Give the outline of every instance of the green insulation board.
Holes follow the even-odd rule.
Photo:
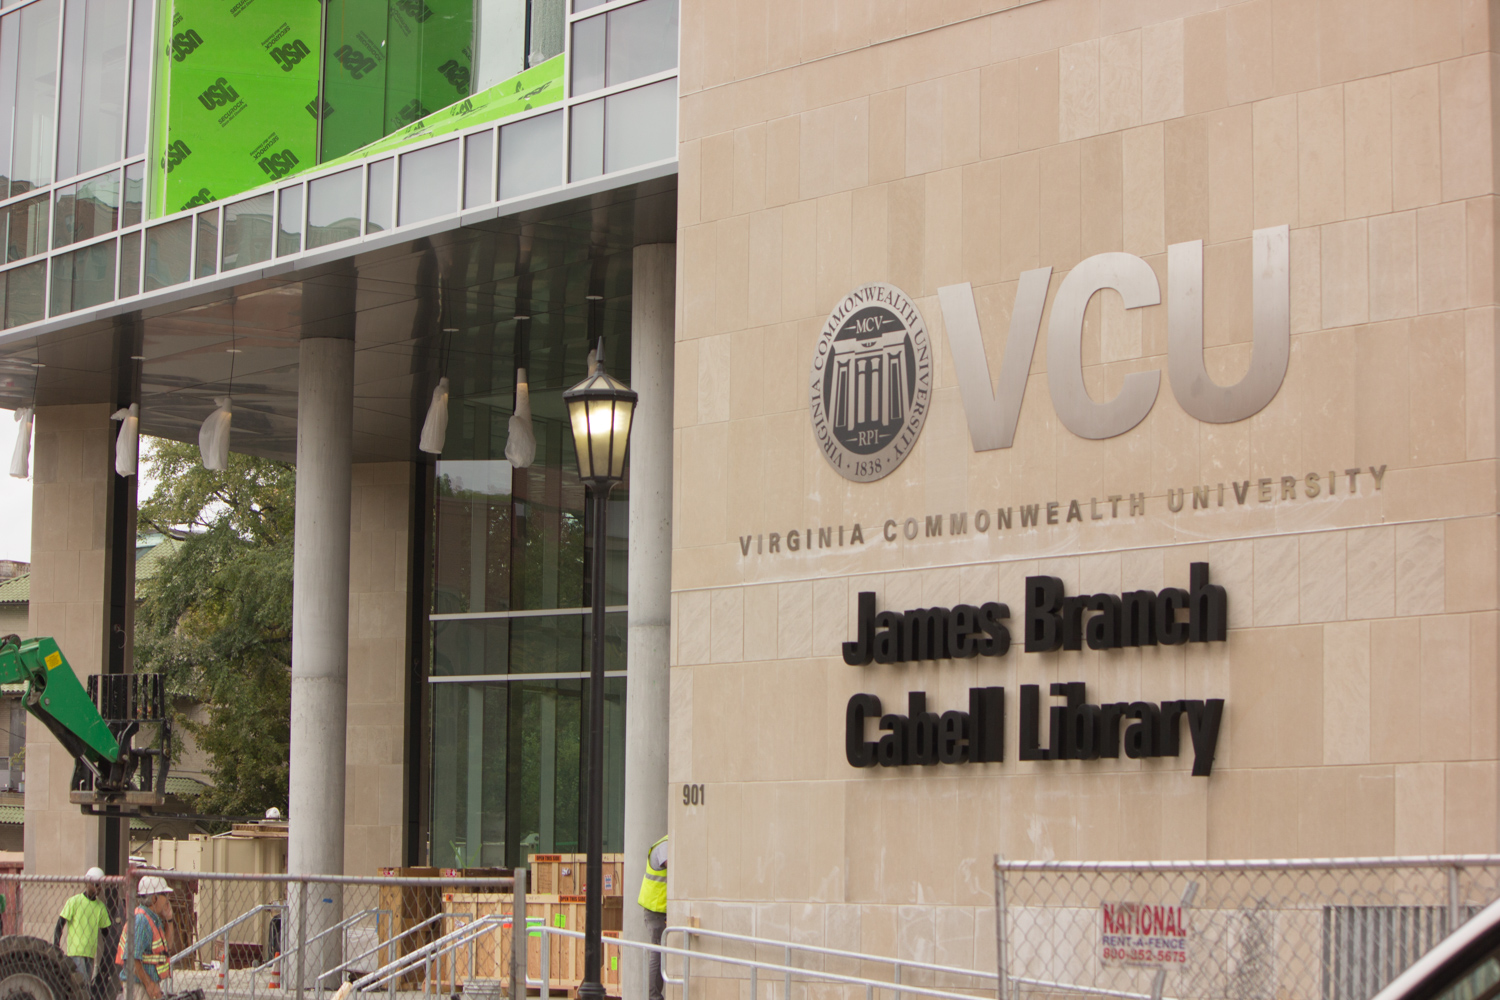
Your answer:
[[[415,121],[393,133],[327,163],[331,164],[362,159],[394,150],[419,140],[467,128],[561,101],[563,96],[564,55],[560,54],[492,87]]]
[[[161,136],[152,208],[156,216],[221,199],[308,168],[316,162],[321,3],[317,0],[163,0],[163,33],[158,86],[166,115],[166,132]]]

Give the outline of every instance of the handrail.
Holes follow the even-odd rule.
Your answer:
[[[380,914],[390,914],[389,910],[377,907],[371,907],[358,912],[341,920],[308,939],[306,943],[310,945],[332,932],[338,930],[346,930],[356,922],[371,914],[375,914],[378,926]],[[298,953],[300,945],[293,945],[290,950],[280,953],[257,966],[252,967],[249,971],[254,974],[262,971],[281,960],[292,956]]]
[[[228,923],[216,929],[185,948],[177,954],[168,959],[168,967],[174,966],[178,961],[195,952],[256,914],[263,910],[284,910],[284,903],[270,903],[268,904],[259,904]],[[224,960],[228,961],[227,952]]]
[[[799,944],[700,928],[677,926],[669,926],[663,932],[663,939],[673,932],[681,933],[685,938],[691,936],[708,937],[754,944],[759,946],[774,947],[836,957],[951,975],[955,975],[997,981],[999,973],[965,969],[883,956],[877,956],[817,946]]]
[[[358,991],[383,984],[423,962],[429,957],[467,932],[470,937],[476,937],[481,933],[490,929],[502,926],[510,922],[510,915],[486,915],[470,922],[406,955],[354,981],[353,988]]]
[[[324,981],[327,977],[346,970],[356,963],[379,951],[392,947],[398,942],[422,928],[445,919],[463,917],[472,922],[475,916],[471,913],[444,912],[435,914],[401,933],[377,944],[359,955],[349,959],[337,966],[320,973],[315,980],[315,985],[320,997],[325,990]]]

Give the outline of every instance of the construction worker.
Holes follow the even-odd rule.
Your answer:
[[[92,979],[95,958],[100,946],[99,938],[111,925],[111,919],[107,908],[98,897],[104,873],[99,867],[92,867],[84,874],[84,891],[71,897],[64,904],[54,930],[54,946],[61,947],[86,980]],[[67,932],[65,948],[62,939],[65,927]]]
[[[648,849],[647,866],[638,898],[638,902],[645,912],[646,924],[652,945],[660,945],[666,924],[668,857],[668,836],[663,836]],[[648,1000],[663,1000],[663,981],[661,971],[661,953],[652,951],[648,960]]]
[[[170,956],[167,940],[167,929],[172,917],[171,889],[161,876],[147,875],[140,879],[137,894],[140,900],[134,912],[133,943],[130,965],[134,972],[136,982],[142,986],[151,1000],[160,1000],[165,995],[159,983],[163,977],[169,974],[168,964]],[[121,934],[115,962],[121,969],[121,980],[126,978],[125,942],[127,935]]]

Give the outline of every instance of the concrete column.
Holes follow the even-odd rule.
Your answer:
[[[27,635],[54,636],[80,679],[105,671],[109,591],[108,532],[115,424],[108,419],[112,407],[102,403],[40,407],[36,414],[32,469],[33,495],[31,584]],[[76,874],[99,862],[101,822],[88,819],[67,798],[74,763],[53,735],[33,718],[27,724],[25,820],[23,841],[27,874]],[[28,924],[24,932],[50,938],[45,930]]]
[[[353,466],[351,531],[347,778],[344,838],[344,870],[351,875],[374,876],[381,867],[405,865],[407,749],[422,733],[407,731],[407,686],[414,645],[421,637],[412,635],[413,544],[414,485],[422,470],[410,462],[362,463]]]
[[[625,794],[624,824],[625,880],[624,932],[627,939],[647,939],[643,912],[636,902],[649,846],[667,832],[668,804],[669,633],[670,629],[674,355],[675,351],[675,244],[655,244],[635,248],[633,257],[631,385],[639,395],[632,432],[629,477],[629,542]],[[646,996],[645,963],[635,949],[622,949],[624,1000],[641,1000]]]
[[[294,569],[290,742],[288,866],[291,874],[343,874],[344,859],[346,726],[349,635],[353,382],[354,343],[348,339],[310,338],[300,343]],[[332,887],[314,888],[308,892],[306,933],[309,938],[340,919],[341,897]],[[309,949],[304,967],[308,977],[339,962],[330,949]],[[297,943],[298,919],[291,920],[291,943]],[[336,933],[323,940],[336,946]]]

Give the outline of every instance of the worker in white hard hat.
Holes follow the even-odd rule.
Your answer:
[[[100,944],[100,938],[112,924],[107,907],[98,897],[104,874],[99,867],[91,867],[85,875],[83,891],[71,897],[65,902],[54,929],[54,945],[61,947],[86,980],[91,980]],[[66,928],[66,941],[64,945],[63,934]]]
[[[161,1000],[164,994],[159,982],[170,974],[169,965],[170,952],[167,941],[167,929],[172,917],[172,891],[164,878],[152,874],[140,878],[137,890],[139,901],[135,910],[132,951],[130,966],[134,973],[135,980],[152,1000]],[[125,979],[125,949],[126,935],[121,934],[115,964],[121,967],[121,980]]]

